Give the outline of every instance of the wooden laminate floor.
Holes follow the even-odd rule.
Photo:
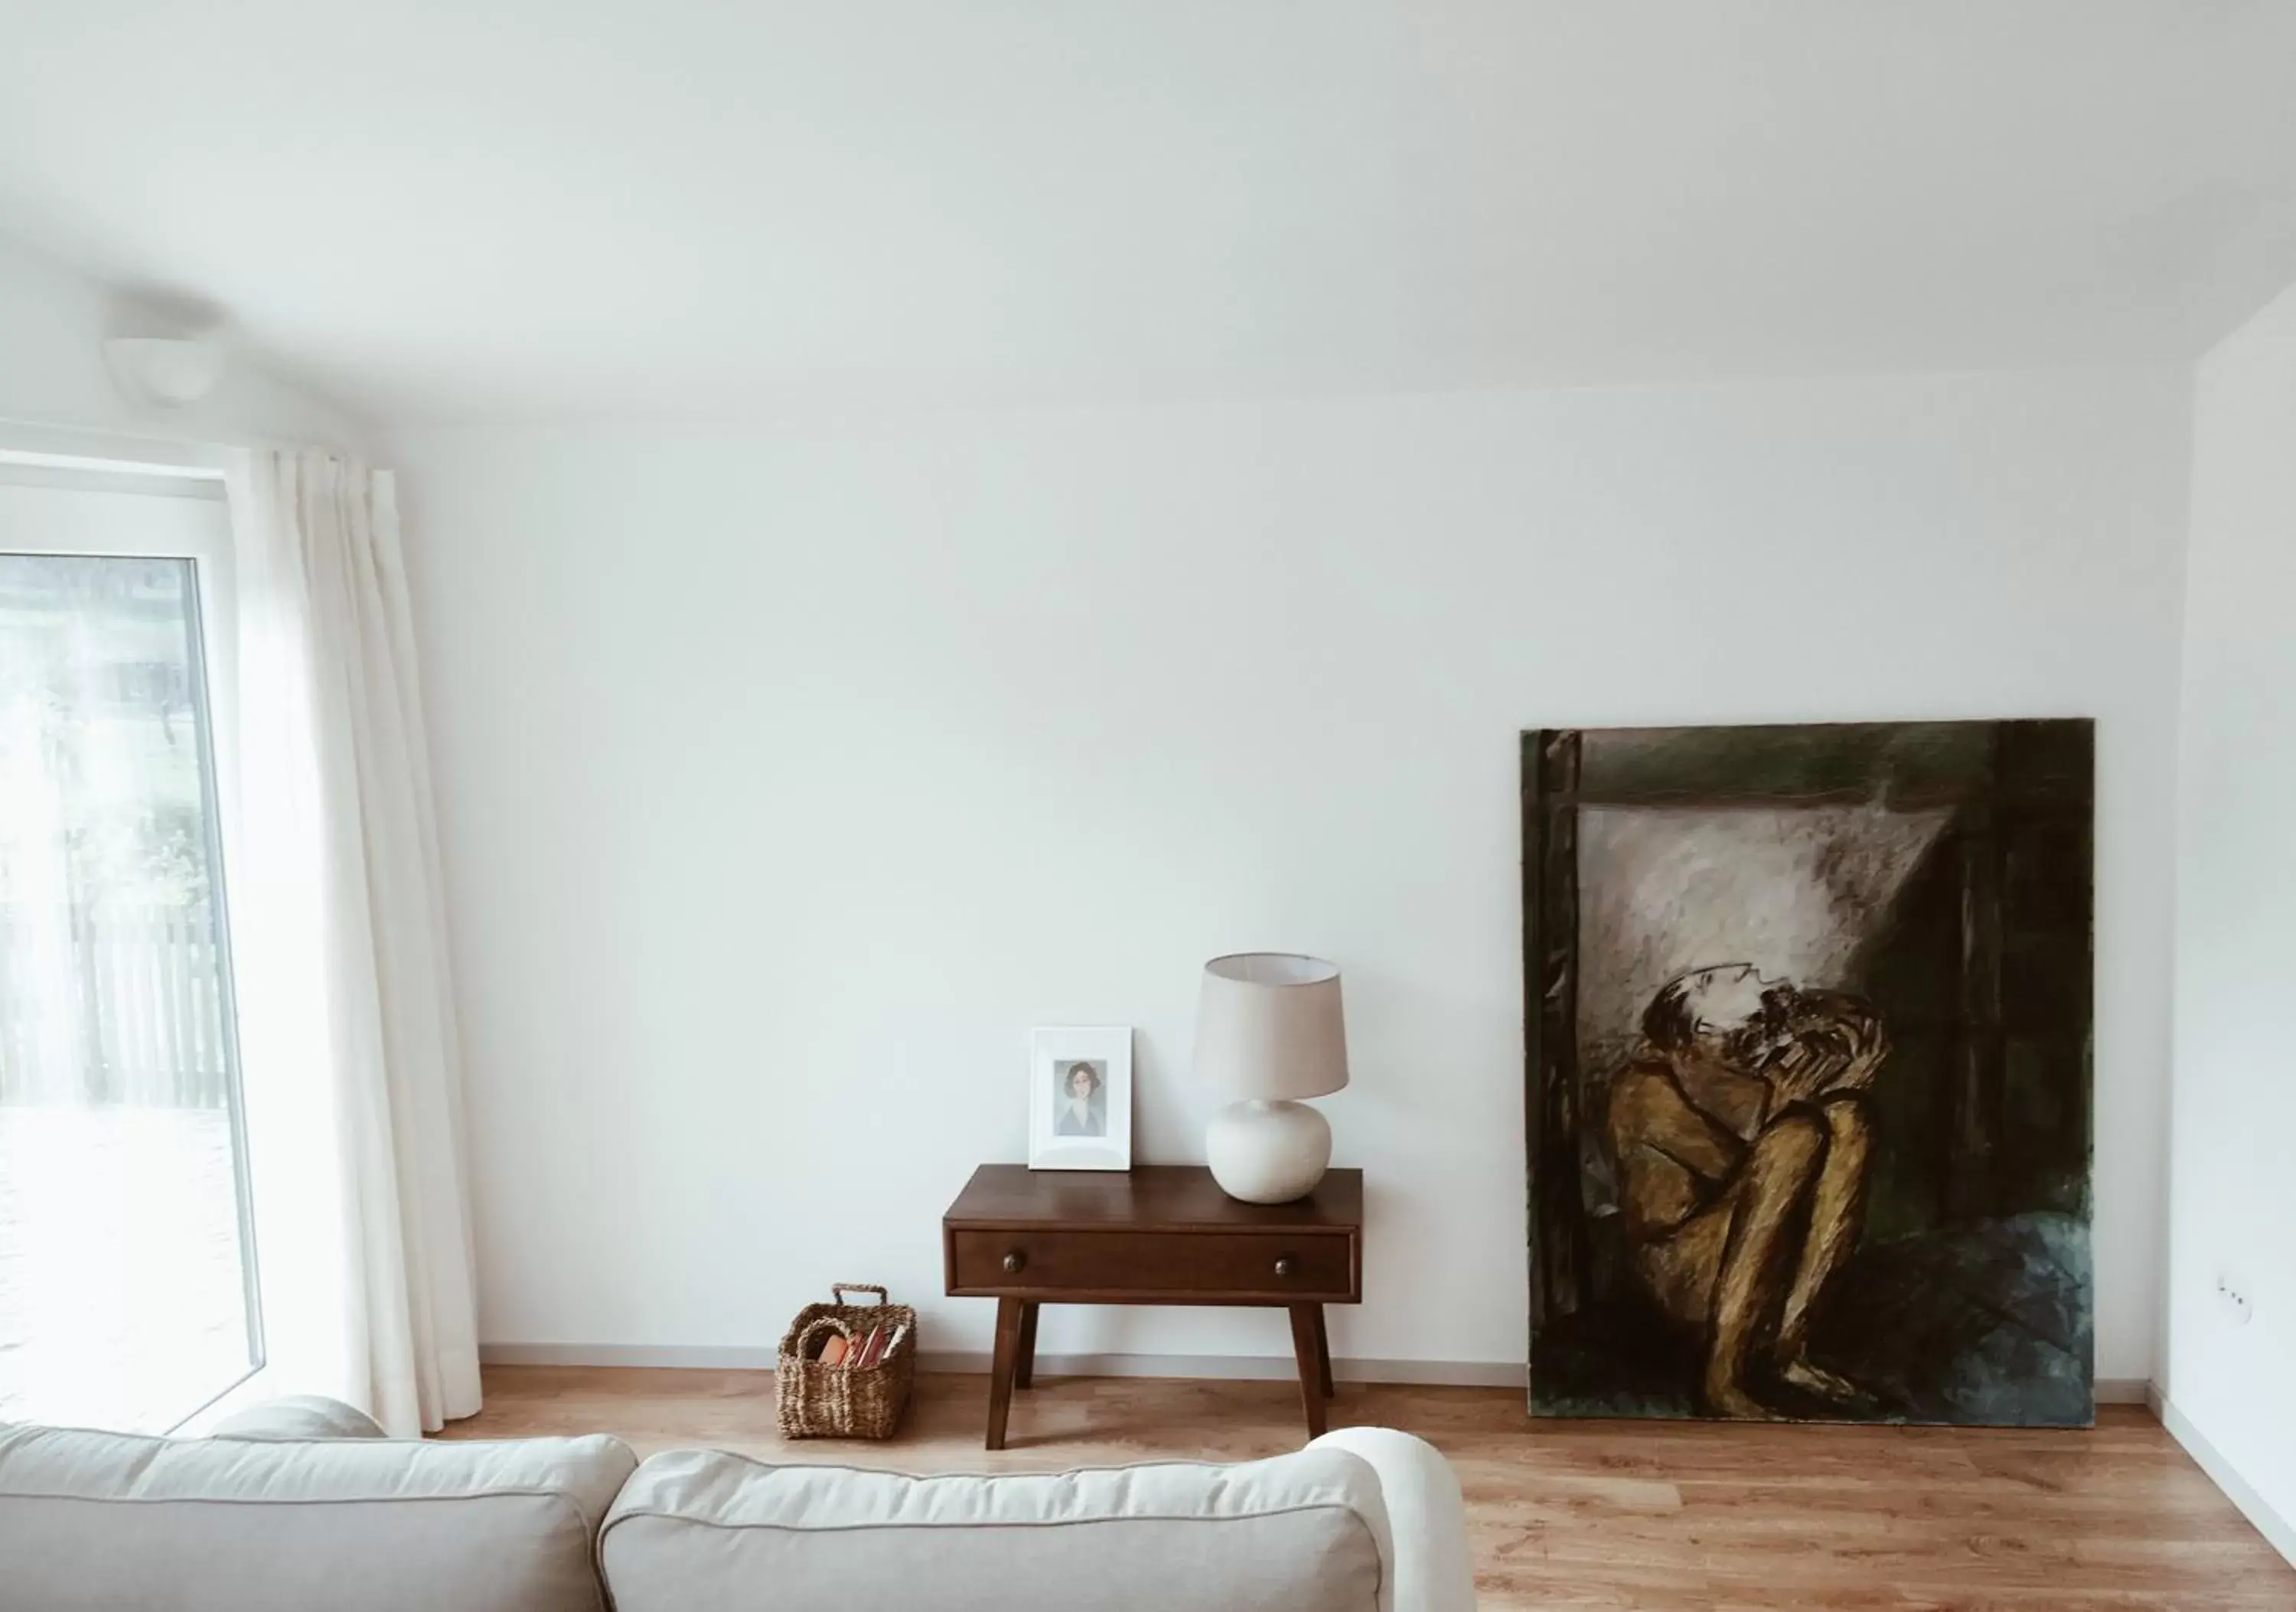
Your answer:
[[[1341,1384],[1332,1424],[1378,1423],[1412,1430],[1446,1452],[1464,1485],[1484,1608],[2177,1608],[2296,1612],[2296,1575],[2149,1415],[2136,1407],[2106,1407],[2094,1432],[1603,1422],[1531,1424],[1515,1391]],[[1243,1460],[1277,1453],[1302,1443],[1296,1388],[1283,1383],[1123,1378],[1046,1379],[1014,1398],[1009,1451],[991,1455],[981,1448],[986,1378],[925,1375],[901,1437],[882,1444],[780,1440],[770,1372],[496,1367],[486,1372],[487,1410],[450,1432],[463,1438],[611,1431],[641,1452],[701,1443],[783,1461],[833,1461],[917,1472],[1039,1470],[1156,1459]]]

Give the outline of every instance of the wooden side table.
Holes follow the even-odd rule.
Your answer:
[[[1323,1304],[1361,1300],[1362,1174],[1358,1169],[1332,1169],[1307,1198],[1283,1205],[1255,1205],[1227,1197],[1202,1166],[1140,1166],[1128,1172],[1033,1172],[1022,1165],[981,1165],[943,1219],[946,1287],[949,1296],[995,1296],[998,1305],[986,1447],[1003,1450],[1013,1392],[1031,1386],[1038,1309],[1045,1303],[1257,1306],[1288,1310],[1307,1425],[1311,1437],[1325,1429],[1324,1400],[1333,1394]]]

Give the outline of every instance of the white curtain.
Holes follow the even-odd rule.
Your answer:
[[[362,1407],[398,1437],[433,1429],[480,1409],[473,1267],[462,1153],[459,1073],[427,755],[391,479],[330,452],[253,450],[233,481],[237,731],[224,736],[232,842],[228,894],[269,1381],[283,1390],[325,1392]]]

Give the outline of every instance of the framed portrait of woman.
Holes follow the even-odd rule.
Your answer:
[[[1030,1117],[1029,1167],[1033,1169],[1127,1171],[1131,1166],[1131,1029],[1126,1026],[1101,1027],[1042,1027],[1032,1032],[1029,1064]]]

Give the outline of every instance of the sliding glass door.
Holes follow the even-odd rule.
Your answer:
[[[157,1431],[177,1424],[260,1366],[262,1347],[238,1075],[217,773],[216,613],[226,551],[220,501],[68,486],[0,486],[0,1418]]]

